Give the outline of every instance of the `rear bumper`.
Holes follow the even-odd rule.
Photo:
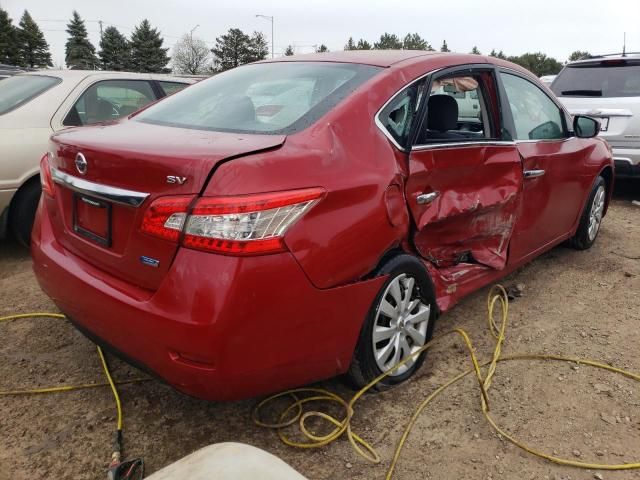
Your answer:
[[[338,288],[319,290],[312,286],[293,257],[289,253],[245,258],[216,255],[180,248],[171,268],[157,291],[148,291],[122,281],[96,268],[63,248],[54,238],[47,214],[39,209],[32,236],[32,253],[35,274],[42,288],[74,323],[91,338],[119,352],[132,363],[143,366],[183,393],[209,400],[231,400],[266,394],[344,373],[348,368],[363,320],[384,278],[378,278]]]
[[[616,176],[621,177],[640,176],[640,148],[619,148],[613,147],[612,149],[616,170]]]

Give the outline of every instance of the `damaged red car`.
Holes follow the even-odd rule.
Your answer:
[[[480,56],[407,51],[358,51],[287,57],[236,68],[199,83],[121,121],[56,133],[41,163],[43,192],[32,237],[34,268],[41,287],[71,321],[92,340],[158,376],[182,392],[209,400],[228,400],[264,394],[344,374],[356,385],[363,385],[427,343],[437,318],[464,296],[500,278],[563,241],[584,250],[595,242],[612,191],[613,165],[609,146],[596,136],[599,124],[589,117],[571,117],[553,95],[528,71],[499,59]],[[417,371],[425,357],[419,357],[384,380],[385,385],[401,383]]]

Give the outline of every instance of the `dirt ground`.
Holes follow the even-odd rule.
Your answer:
[[[596,245],[590,251],[579,252],[560,246],[504,280],[503,284],[525,284],[524,296],[512,302],[504,354],[519,352],[553,353],[591,358],[640,373],[640,208],[630,202],[640,198],[640,184],[620,183]],[[128,456],[143,456],[150,473],[211,442],[237,441],[255,445],[277,455],[310,479],[368,479],[383,478],[401,433],[415,406],[439,384],[470,365],[459,341],[451,339],[435,347],[414,381],[383,394],[367,395],[359,402],[353,424],[355,431],[373,443],[383,457],[382,465],[371,465],[356,455],[345,438],[319,450],[295,450],[282,445],[274,433],[255,427],[249,416],[255,400],[224,404],[210,403],[189,398],[156,381],[120,387],[125,415],[125,446]],[[522,440],[546,452],[573,459],[601,463],[640,462],[640,386],[630,380],[584,366],[538,361],[500,363],[490,395],[492,412],[498,423]],[[100,479],[109,460],[116,409],[108,388],[47,395],[0,397],[0,479]],[[420,417],[403,452],[395,478],[460,479],[640,479],[640,471],[598,472],[558,466],[528,455],[494,434],[482,417],[474,378],[468,377],[441,395]],[[94,346],[64,320],[32,319],[0,324],[0,390],[102,381],[101,369]],[[0,242],[0,316],[13,313],[56,310],[34,280],[29,255],[13,242]],[[438,321],[436,333],[458,326],[469,332],[481,358],[488,358],[493,345],[485,323],[485,289],[471,296]],[[119,379],[140,375],[136,370],[112,358],[113,375]],[[348,398],[352,392],[338,378],[321,385]]]

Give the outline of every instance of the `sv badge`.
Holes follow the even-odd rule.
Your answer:
[[[166,182],[170,184],[175,184],[182,185],[186,183],[187,179],[187,177],[180,176],[168,175],[166,178]]]

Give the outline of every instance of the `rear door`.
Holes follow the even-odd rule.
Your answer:
[[[406,197],[415,225],[414,244],[420,255],[440,267],[450,267],[462,263],[476,263],[499,270],[505,267],[509,242],[512,235],[522,182],[522,170],[515,144],[502,134],[495,70],[491,65],[457,67],[442,72],[432,78],[425,90],[423,113],[409,157],[410,174],[406,186]],[[459,100],[468,97],[474,100],[476,114],[468,116],[466,105],[460,105]]]
[[[565,237],[574,226],[580,212],[585,195],[584,188],[585,180],[582,167],[589,143],[570,135],[564,110],[540,86],[514,71],[502,70],[499,75],[503,87],[504,111],[508,120],[507,125],[516,141],[518,152],[522,158],[524,174],[524,186],[518,218],[511,246],[511,257],[514,262],[537,252]]]

